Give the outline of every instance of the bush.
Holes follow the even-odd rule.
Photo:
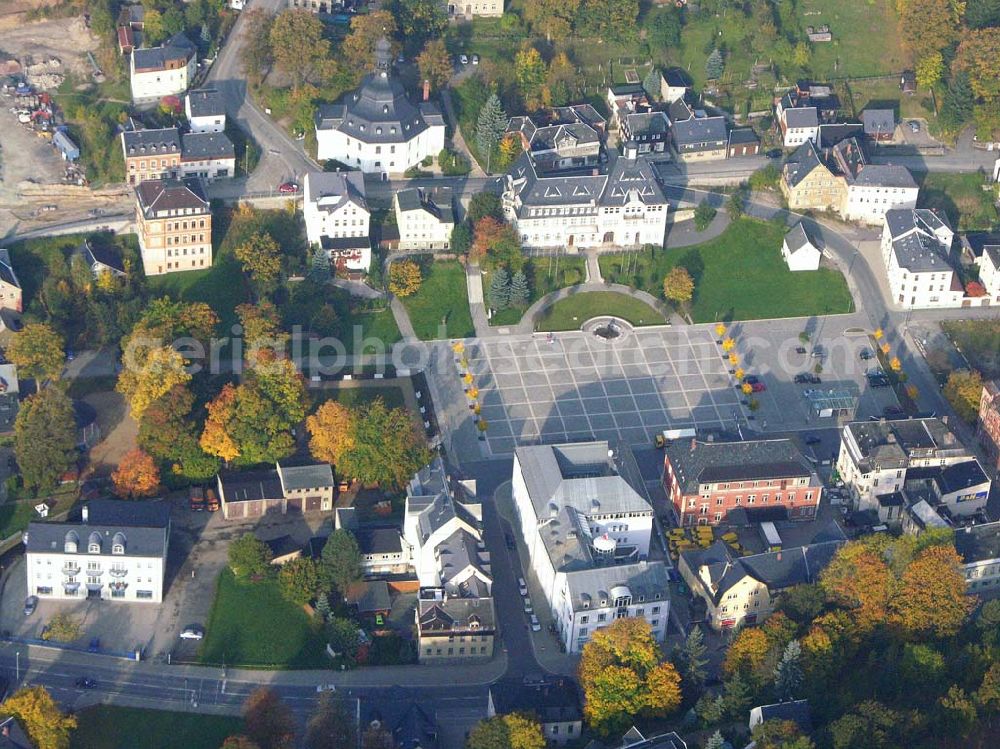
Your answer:
[[[47,641],[60,642],[71,642],[79,639],[82,633],[81,622],[76,618],[65,613],[61,613],[54,616],[49,622],[42,634],[42,639]]]
[[[716,209],[712,207],[705,201],[702,201],[695,210],[694,215],[695,229],[700,232],[708,228],[708,227],[714,219],[717,213]]]
[[[471,170],[471,166],[468,160],[464,155],[444,149],[438,155],[438,160],[442,173],[446,176],[461,176],[469,174]]]

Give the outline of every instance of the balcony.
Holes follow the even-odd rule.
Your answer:
[[[80,569],[79,564],[75,563],[66,563],[62,568],[62,573],[67,576],[74,576],[80,573]]]
[[[128,575],[128,571],[125,569],[119,569],[113,568],[109,570],[110,576],[116,578],[122,578]]]

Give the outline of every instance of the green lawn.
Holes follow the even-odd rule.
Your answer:
[[[335,388],[326,387],[311,392],[317,405],[328,400],[335,400],[342,405],[352,409],[370,402],[378,398],[382,399],[388,408],[405,408],[405,403],[402,390],[397,386],[387,386],[379,387],[362,385],[355,387],[347,387],[343,386]]]
[[[462,338],[474,336],[475,332],[469,308],[465,270],[458,261],[432,261],[426,260],[421,263],[424,280],[416,293],[401,300],[407,310],[416,334],[422,341],[442,338]]]
[[[367,354],[380,352],[380,348],[376,345],[370,344],[365,345],[366,339],[375,339],[381,341],[384,346],[384,350],[388,353],[392,345],[401,339],[401,335],[391,310],[387,307],[377,311],[359,311],[351,309],[343,327],[343,342],[348,354]],[[360,350],[356,350],[356,344],[361,344]]]
[[[849,114],[852,110],[855,117],[860,118],[863,111],[869,108],[893,109],[896,113],[897,120],[911,118],[923,118],[933,122],[936,117],[934,113],[929,90],[920,90],[914,95],[903,95],[900,91],[897,78],[889,80],[860,80],[838,85],[837,90],[841,96],[843,105]]]
[[[978,370],[988,379],[1000,377],[1000,319],[993,319],[950,321],[942,322],[941,327],[974,368]]]
[[[230,253],[220,253],[216,251],[213,267],[199,270],[176,272],[148,278],[148,286],[152,296],[167,295],[179,300],[189,302],[204,302],[214,309],[220,320],[219,331],[226,335],[236,321],[235,307],[249,300],[248,290],[238,261]]]
[[[182,712],[176,712],[104,705],[96,705],[77,712],[78,727],[71,736],[70,749],[132,749],[140,745],[145,749],[173,749],[178,746],[187,749],[218,749],[226,738],[242,730],[242,718]]]
[[[215,601],[206,627],[206,637],[199,652],[201,663],[269,667],[314,668],[328,665],[323,634],[313,628],[313,623],[302,609],[282,598],[276,579],[268,579],[257,582],[239,582],[229,569],[225,569],[219,576]]]
[[[784,233],[783,225],[744,218],[731,223],[724,233],[715,239],[692,247],[658,250],[652,255],[643,251],[637,259],[635,272],[622,273],[623,255],[600,255],[602,276],[609,281],[635,286],[662,299],[662,280],[672,267],[679,265],[688,269],[696,283],[691,317],[698,323],[720,320],[746,320],[844,313],[853,310],[853,303],[845,280],[839,271],[828,269],[792,273],[779,255]]]
[[[664,320],[658,312],[644,302],[616,292],[582,292],[568,297],[557,302],[543,311],[536,328],[541,331],[555,331],[576,330],[587,320],[596,316],[609,315],[624,319],[636,326],[664,324]]]
[[[38,519],[38,515],[34,508],[40,500],[36,498],[9,500],[0,506],[0,540],[5,539],[14,534],[26,529],[30,521]],[[56,501],[56,505],[50,509],[50,516],[57,515],[70,509],[76,501],[78,494],[78,487],[74,484],[66,484],[61,486],[51,495]]]
[[[524,270],[528,279],[530,292],[528,306],[555,290],[584,282],[586,277],[586,259],[581,256],[571,256],[553,257],[528,258]],[[513,325],[519,322],[525,310],[524,308],[510,308],[496,312],[489,323],[494,326]],[[490,273],[485,273],[482,278],[483,292],[485,299],[489,288]]]
[[[943,211],[948,217],[953,228],[962,231],[980,230],[991,231],[997,224],[998,218],[993,189],[983,190],[984,178],[978,173],[959,174],[939,173],[929,173],[924,178],[921,190],[919,203],[920,207],[934,208]]]

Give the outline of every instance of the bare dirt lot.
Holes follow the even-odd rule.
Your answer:
[[[89,76],[91,69],[85,53],[96,50],[98,41],[86,27],[81,16],[26,23],[11,16],[0,17],[0,50],[4,53],[0,57],[3,61],[13,58],[18,60],[22,65],[54,58],[61,60],[61,72],[72,72],[82,76]]]

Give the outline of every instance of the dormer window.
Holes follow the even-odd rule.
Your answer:
[[[126,544],[126,538],[123,532],[118,532],[113,536],[112,550],[112,554],[117,555],[124,555]]]
[[[101,554],[101,535],[95,531],[90,534],[88,542],[88,553],[93,554]]]
[[[72,530],[66,533],[64,544],[64,553],[77,553],[78,550],[79,538],[76,532]]]

